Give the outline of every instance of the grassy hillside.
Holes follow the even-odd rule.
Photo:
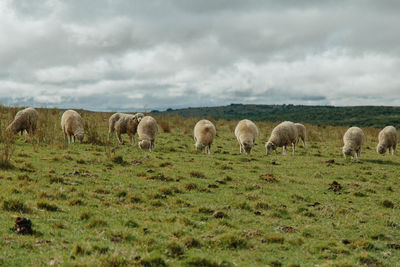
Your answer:
[[[314,106],[292,105],[252,105],[232,104],[228,106],[178,109],[174,110],[170,109],[160,113],[166,115],[177,115],[185,117],[208,117],[216,119],[223,119],[236,120],[245,118],[257,121],[268,121],[275,122],[287,120],[298,122],[308,123],[316,125],[358,126],[365,127],[372,127],[381,128],[388,125],[393,125],[397,128],[400,128],[400,107],[376,106],[332,107],[334,106]]]
[[[368,138],[360,164],[342,158],[341,151],[341,138],[346,128],[340,127],[307,125],[308,133],[307,148],[300,147],[295,156],[276,154],[266,157],[264,144],[275,123],[257,122],[261,135],[251,155],[241,155],[233,131],[237,121],[215,120],[218,133],[211,156],[195,152],[192,130],[197,119],[190,118],[155,116],[161,128],[154,152],[143,152],[136,146],[117,144],[115,136],[107,143],[107,122],[109,114],[82,112],[87,135],[83,144],[65,145],[59,125],[61,111],[41,109],[39,129],[33,138],[0,136],[0,266],[37,266],[44,265],[79,266],[300,266],[396,266],[400,260],[400,203],[398,170],[400,162],[399,156],[382,156],[375,153],[377,129],[363,128]],[[11,230],[16,216],[23,216],[32,220],[34,235],[18,235]],[[1,107],[1,131],[10,122],[17,110]],[[7,152],[12,158],[5,159]]]

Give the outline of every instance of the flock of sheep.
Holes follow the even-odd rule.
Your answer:
[[[138,132],[138,144],[141,149],[146,150],[154,150],[155,146],[155,140],[158,133],[158,128],[156,120],[150,116],[146,116],[142,113],[133,114],[115,113],[109,119],[109,137],[114,131],[121,145],[123,142],[120,134],[128,134],[132,144],[135,133]],[[305,126],[299,123],[294,123],[289,121],[285,121],[276,126],[273,130],[269,139],[265,144],[267,156],[279,147],[283,147],[283,154],[287,154],[286,150],[288,146],[292,146],[292,153],[295,154],[296,146],[300,139],[305,147],[306,130]],[[83,119],[75,110],[68,110],[63,113],[61,120],[61,126],[65,139],[69,144],[77,140],[82,141],[84,137]],[[29,135],[33,134],[37,127],[38,113],[35,109],[30,107],[20,111],[16,115],[12,123],[8,126],[6,130],[14,134],[18,133],[22,134],[26,130]],[[204,151],[209,154],[211,153],[211,147],[216,135],[216,129],[212,122],[204,119],[197,122],[194,128],[194,133],[195,145],[198,151]],[[251,121],[246,119],[240,121],[235,128],[235,134],[240,146],[240,153],[244,152],[249,154],[259,134],[258,127]],[[359,160],[361,156],[361,151],[365,141],[365,136],[361,128],[355,127],[350,127],[343,136],[344,145],[342,150],[344,157],[349,156]],[[380,154],[385,154],[387,150],[393,155],[396,149],[398,136],[395,127],[391,126],[387,126],[379,133],[376,151]]]

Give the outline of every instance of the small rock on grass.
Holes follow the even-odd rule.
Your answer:
[[[222,211],[216,211],[213,213],[213,217],[218,218],[223,218],[227,216],[226,213],[225,213]]]

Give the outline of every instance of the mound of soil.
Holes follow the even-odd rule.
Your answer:
[[[342,188],[342,187],[337,181],[333,181],[330,185],[329,183],[329,190],[331,190],[335,192],[337,192],[341,190]]]

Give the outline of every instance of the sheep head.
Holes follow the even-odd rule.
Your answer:
[[[144,114],[142,113],[136,113],[134,116],[137,122],[138,124],[144,116]]]
[[[354,156],[354,150],[347,146],[343,146],[342,150],[344,157],[349,156]]]
[[[147,150],[151,149],[151,142],[148,140],[141,140],[141,142],[140,140],[138,144],[139,148],[141,148],[143,150]]]
[[[82,142],[84,138],[84,132],[82,131],[78,131],[75,135],[75,136],[79,141],[79,142],[83,143]]]
[[[245,150],[246,154],[250,154],[251,150],[253,146],[254,145],[252,141],[246,141],[248,142],[243,142],[243,149]]]
[[[378,144],[376,148],[377,153],[382,154],[382,155],[385,154],[387,149],[385,148],[387,147],[381,144]]]
[[[204,144],[200,142],[196,142],[195,146],[198,152],[204,151],[202,150],[206,147],[205,146]]]
[[[269,141],[265,144],[266,150],[266,154],[269,155],[273,152],[272,151],[276,150],[276,145],[270,141]]]

